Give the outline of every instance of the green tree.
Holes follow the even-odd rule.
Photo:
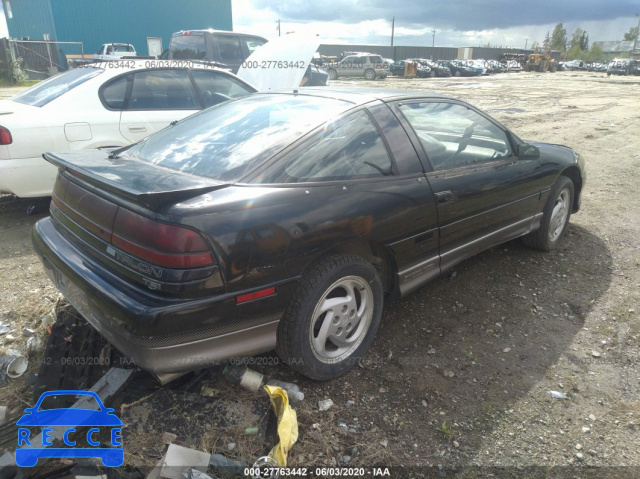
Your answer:
[[[624,33],[623,41],[634,41],[636,38],[638,34],[638,27],[631,27],[628,32]]]
[[[587,54],[587,52],[585,52],[581,49],[579,45],[576,45],[572,47],[565,53],[564,57],[568,60],[586,60]]]
[[[587,32],[580,28],[577,28],[572,35],[570,43],[570,49],[577,47],[581,50],[584,51],[588,50],[588,45],[589,41]]]
[[[548,31],[544,39],[543,44],[544,47],[549,47],[551,41],[550,36],[550,32]]]
[[[554,50],[557,50],[563,52],[566,50],[567,38],[567,32],[562,23],[558,23],[555,27],[551,36],[550,42],[549,46]]]
[[[605,55],[602,47],[598,44],[593,43],[588,53],[587,57],[588,61],[595,62],[601,62],[605,60]]]

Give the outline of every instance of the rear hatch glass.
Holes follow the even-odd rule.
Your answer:
[[[184,32],[180,34],[176,34],[171,37],[169,49],[169,59],[195,59],[202,60],[206,59],[206,39],[204,33]]]
[[[225,182],[235,182],[273,155],[313,128],[318,126],[350,107],[351,103],[337,99],[285,94],[256,94],[231,102],[227,102],[191,116],[171,127],[138,143],[126,151],[125,155],[162,167],[206,177]]]

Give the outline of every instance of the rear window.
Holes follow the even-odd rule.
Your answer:
[[[129,149],[126,154],[140,160],[171,169],[227,182],[234,182],[302,135],[348,108],[351,104],[341,100],[294,95],[270,95],[254,95],[231,102],[227,102],[191,116],[158,134],[152,136]]]
[[[189,32],[184,32],[186,33],[172,36],[170,41],[169,52],[169,58],[176,59],[206,59],[206,40],[204,34],[189,34]]]
[[[39,107],[43,106],[67,92],[90,79],[100,74],[105,70],[101,68],[90,67],[73,69],[55,76],[43,81],[20,93],[10,99],[23,104]]]

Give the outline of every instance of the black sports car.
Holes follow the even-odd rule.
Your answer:
[[[59,168],[49,217],[34,225],[33,243],[48,273],[67,300],[107,339],[140,367],[161,376],[197,369],[237,355],[249,355],[276,349],[282,359],[310,378],[325,380],[344,374],[365,354],[379,325],[385,297],[406,295],[466,258],[495,245],[522,236],[527,244],[542,250],[554,249],[564,235],[571,214],[578,211],[585,180],[584,162],[576,152],[565,146],[524,141],[496,120],[462,101],[422,92],[323,88],[255,94],[220,104],[181,121],[132,146],[111,151],[98,150],[44,155]]]

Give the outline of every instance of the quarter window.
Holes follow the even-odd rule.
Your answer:
[[[498,159],[512,156],[512,150],[506,133],[491,121],[474,111],[463,106],[451,103],[424,102],[426,103],[412,103],[400,105],[400,109],[413,128],[434,169],[439,170],[461,167],[494,161]]]
[[[104,104],[107,108],[119,110],[124,108],[126,94],[129,75],[124,75],[104,87],[101,93],[102,99]]]
[[[302,151],[280,165],[275,175],[266,175],[258,180],[264,183],[285,183],[373,178],[393,175],[393,166],[383,141],[372,121],[363,110],[346,118],[327,124],[321,131],[305,142]]]

